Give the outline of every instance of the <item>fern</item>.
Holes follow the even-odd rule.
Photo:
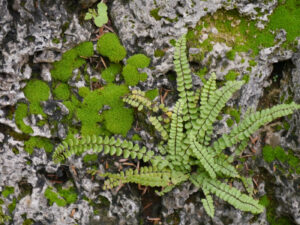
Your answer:
[[[161,140],[155,151],[126,140],[112,137],[90,136],[75,137],[64,141],[57,147],[53,155],[53,161],[61,162],[74,154],[80,155],[84,152],[89,150],[99,153],[120,156],[126,158],[137,159],[149,164],[139,169],[122,171],[118,174],[110,173],[96,173],[105,178],[104,188],[109,189],[127,183],[136,183],[147,186],[156,187],[163,187],[159,195],[166,193],[176,186],[188,180],[203,190],[205,197],[202,201],[204,208],[209,216],[214,217],[213,194],[240,210],[253,213],[260,213],[265,209],[252,197],[253,187],[251,179],[240,176],[236,168],[231,164],[243,151],[247,145],[249,137],[262,126],[277,118],[291,114],[300,107],[296,103],[277,105],[270,109],[266,109],[259,112],[249,112],[244,116],[243,120],[228,133],[223,135],[216,140],[212,140],[213,124],[221,111],[233,94],[241,88],[244,83],[243,81],[228,81],[221,89],[216,90],[216,75],[212,74],[210,78],[205,84],[201,91],[194,91],[186,54],[186,40],[184,35],[176,44],[174,55],[174,64],[177,75],[177,89],[179,93],[179,99],[172,110],[161,104],[153,102],[145,96],[145,93],[139,90],[134,90],[123,98],[123,101],[136,108],[140,111],[146,111],[148,119],[156,130]],[[250,195],[243,194],[237,189],[229,186],[224,178],[237,179],[242,182]],[[236,150],[229,156],[224,154],[223,150],[233,146]]]

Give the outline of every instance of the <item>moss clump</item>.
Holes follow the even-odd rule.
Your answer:
[[[50,187],[48,187],[45,192],[44,194],[45,196],[48,200],[50,205],[54,205],[52,204],[55,203],[59,206],[63,207],[66,206],[67,203],[66,203],[65,199],[64,199],[57,194],[57,193],[51,190],[54,190]]]
[[[56,99],[62,100],[66,100],[69,99],[70,95],[70,93],[69,86],[67,84],[63,83],[60,83],[54,88],[53,93]]]
[[[115,80],[115,76],[121,72],[121,65],[119,64],[111,64],[109,67],[102,71],[101,75],[104,80],[109,83],[111,83]]]
[[[136,54],[134,55],[129,58],[128,57],[127,64],[129,64],[138,68],[144,68],[149,66],[150,62],[150,58],[143,54]]]
[[[226,57],[231,60],[234,60],[236,53],[235,51],[231,50],[232,51],[228,51],[226,54]]]
[[[154,56],[157,57],[162,57],[166,54],[165,53],[164,51],[160,49],[156,49],[154,53]]]
[[[229,128],[230,127],[234,124],[234,121],[231,119],[227,119],[229,120],[226,120],[226,122]]]
[[[46,138],[34,136],[32,137],[30,137],[30,139],[24,143],[24,150],[30,154],[32,154],[34,150],[34,148],[43,148],[47,153],[51,153],[53,149],[53,144]]]
[[[128,93],[129,93],[129,90],[127,86],[126,85],[108,84],[108,85],[104,87],[101,91],[102,98],[103,104],[108,105],[112,108],[117,108],[123,106],[124,106],[124,104],[121,98],[123,96]]]
[[[85,163],[94,162],[98,161],[98,154],[88,154],[84,156],[83,159],[83,160]]]
[[[62,55],[62,59],[59,61],[53,63],[53,69],[51,70],[51,74],[54,79],[64,82],[66,82],[72,75],[73,70],[80,67],[81,66],[86,63],[85,59],[82,58],[84,58],[91,57],[94,53],[93,46],[92,42],[84,42],[73,48],[67,51]]]
[[[2,192],[3,193],[1,193],[4,198],[7,198],[9,195],[14,193],[14,187],[10,186],[5,186]]]
[[[113,133],[118,134],[122,134],[120,135],[126,136],[127,133],[129,129],[130,129],[133,122],[133,110],[128,108],[121,107],[117,107],[105,112],[104,111],[105,125],[106,129],[107,129]]]
[[[263,147],[263,157],[266,162],[269,163],[273,162],[275,160],[275,156],[272,146],[268,145],[267,145]]]
[[[16,198],[14,198],[11,204],[8,205],[8,210],[10,213],[11,214],[12,214],[16,206],[17,201]]]
[[[23,90],[26,97],[30,102],[29,111],[33,114],[40,114],[45,116],[45,115],[40,104],[41,101],[47,101],[50,95],[50,89],[48,85],[44,82],[43,81],[34,79],[29,81]]]
[[[160,8],[154,8],[156,9],[152,9],[150,12],[150,14],[156,21],[157,19],[157,21],[162,19],[162,16],[159,15],[159,12]]]
[[[232,81],[236,80],[236,79],[239,74],[239,73],[233,70],[231,70],[225,75],[225,79],[228,81]]]
[[[15,120],[16,124],[21,131],[27,134],[32,133],[34,133],[33,132],[32,128],[24,123],[23,119],[28,116],[28,108],[26,104],[22,103],[18,103],[17,108],[15,112]]]
[[[97,43],[97,51],[102,55],[108,57],[111,62],[115,62],[116,63],[120,61],[125,58],[126,54],[126,50],[121,44],[116,34],[112,33],[106,33],[100,37]]]
[[[158,96],[159,92],[157,88],[155,89],[146,91],[145,96],[151,100],[153,100]]]
[[[53,191],[53,188],[49,186],[46,190],[44,194],[47,199],[49,200],[49,204],[51,205],[54,203],[55,203],[59,206],[63,207],[69,204],[76,202],[77,198],[77,194],[74,188],[72,187],[71,187],[68,189],[63,189],[60,187],[58,187],[58,192]]]
[[[146,81],[147,77],[147,74],[145,73],[139,73],[138,68],[144,68],[149,66],[150,62],[150,58],[142,54],[137,54],[132,56],[127,60],[127,64],[123,69],[122,74],[124,78],[126,84],[130,86],[134,86],[138,84],[138,82],[143,81],[141,82]]]
[[[143,139],[137,134],[134,134],[131,139],[133,140],[131,141],[139,141]]]
[[[77,196],[78,196],[74,187],[71,187],[67,189],[64,189],[60,187],[58,187],[58,194],[65,199],[66,203],[67,204],[71,204],[76,202],[77,198]]]

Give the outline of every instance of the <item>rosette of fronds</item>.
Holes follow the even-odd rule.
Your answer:
[[[254,213],[260,213],[265,209],[250,194],[246,194],[228,184],[229,179],[238,179],[245,183],[246,178],[241,176],[232,163],[243,151],[247,145],[249,137],[262,126],[280,117],[291,114],[300,107],[294,103],[278,105],[261,111],[246,114],[243,120],[228,133],[215,140],[212,140],[213,124],[232,95],[242,87],[245,81],[229,81],[222,88],[216,89],[216,75],[212,74],[200,92],[193,89],[191,74],[186,54],[186,38],[184,36],[177,41],[174,56],[174,64],[177,75],[177,89],[179,93],[179,98],[172,110],[161,104],[151,102],[143,92],[135,90],[123,98],[124,102],[138,109],[147,111],[148,119],[160,135],[162,140],[157,147],[158,151],[152,150],[128,140],[122,140],[114,137],[90,136],[85,136],[78,138],[73,138],[63,141],[56,149],[53,155],[54,162],[60,162],[75,154],[79,155],[88,150],[98,153],[120,156],[124,158],[138,159],[150,164],[135,170],[129,169],[116,174],[111,173],[97,174],[107,178],[104,185],[105,189],[112,188],[124,183],[134,183],[154,187],[162,187],[160,194],[164,194],[177,185],[189,180],[203,191],[205,197],[202,201],[204,207],[209,216],[214,217],[213,194],[234,206],[234,207],[243,211]],[[225,148],[233,147],[236,151],[230,157],[224,153]],[[193,168],[197,167],[196,173]],[[162,116],[157,116],[160,112]]]

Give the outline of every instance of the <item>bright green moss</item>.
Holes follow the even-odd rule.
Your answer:
[[[17,201],[16,198],[14,198],[11,204],[8,205],[8,210],[10,213],[11,214],[12,214],[16,206]]]
[[[235,109],[231,109],[229,113],[235,120],[238,124],[240,121],[240,112],[239,111]]]
[[[53,149],[53,145],[49,140],[49,139],[41,137],[35,136],[31,136],[29,140],[25,141],[24,146],[24,150],[30,154],[32,154],[35,148],[43,148],[47,153],[51,153]]]
[[[15,112],[15,120],[16,124],[21,131],[27,134],[32,133],[34,133],[33,132],[32,128],[24,123],[23,119],[28,116],[27,109],[27,105],[23,103],[18,103],[17,108]]]
[[[265,195],[261,197],[259,201],[259,204],[263,205],[264,207],[268,207],[270,203],[270,201],[267,196],[268,195]]]
[[[232,119],[228,119],[227,121],[226,119],[226,122],[228,126],[229,127],[233,126],[234,122]]]
[[[159,15],[159,12],[160,8],[154,8],[156,9],[152,9],[150,12],[150,14],[156,21],[157,19],[157,21],[162,19],[162,16]]]
[[[2,192],[3,193],[1,193],[4,198],[7,198],[9,195],[14,193],[14,187],[10,186],[5,186]]]
[[[263,147],[263,157],[266,162],[269,163],[273,162],[275,160],[275,156],[272,146],[268,145],[267,145]]]
[[[257,64],[258,63],[253,60],[249,60],[249,65],[252,66],[256,66]]]
[[[70,187],[69,189],[64,189],[60,187],[58,187],[58,193],[66,202],[66,204],[70,204],[75,203],[77,199],[77,195],[76,191],[74,187]]]
[[[81,43],[79,45],[75,47],[76,53],[77,51],[78,56],[85,57],[90,57],[94,55],[93,43],[89,41]]]
[[[175,47],[176,43],[176,40],[175,39],[171,39],[169,42],[171,45]]]
[[[158,96],[159,92],[157,88],[155,89],[146,91],[145,96],[151,100],[153,100]]]
[[[70,95],[70,93],[69,86],[67,84],[63,83],[60,83],[54,88],[53,93],[56,99],[62,100],[66,100],[69,99]]]
[[[149,66],[150,62],[150,58],[143,54],[136,54],[128,58],[127,63],[127,64],[131,64],[131,65],[136,67],[139,68],[144,68]]]
[[[73,48],[67,51],[62,55],[62,59],[59,61],[53,63],[53,69],[51,70],[51,74],[54,79],[59,80],[63,82],[66,82],[72,75],[73,70],[80,67],[87,62],[83,58],[91,57],[94,54],[92,42],[84,42]]]
[[[160,49],[156,49],[154,53],[154,56],[157,57],[162,57],[166,54],[165,53],[164,51]]]
[[[274,148],[274,152],[275,156],[279,161],[284,162],[288,159],[288,156],[283,148],[279,146],[277,146]]]
[[[80,87],[78,90],[78,94],[82,97],[86,97],[90,92],[90,89],[87,87]]]
[[[111,62],[115,62],[116,63],[120,61],[125,58],[126,54],[126,50],[121,44],[116,34],[112,33],[106,33],[100,37],[97,43],[97,49],[98,53],[104,56],[108,57]]]
[[[231,60],[234,60],[236,53],[235,51],[231,50],[232,51],[228,51],[226,54],[226,57]]]
[[[108,84],[101,90],[102,100],[103,98],[103,103],[110,106],[111,107],[119,107],[124,105],[123,101],[122,101],[121,97],[130,92],[129,91],[128,87],[126,85]]]
[[[106,129],[115,134],[120,134],[124,136],[125,137],[133,122],[133,111],[131,108],[117,107],[119,108],[114,108],[110,110],[104,112],[105,124]]]
[[[248,83],[250,79],[250,76],[247,74],[243,76],[242,80],[246,81],[244,82],[247,83]]]
[[[111,64],[109,67],[102,71],[101,75],[104,80],[109,83],[112,83],[115,79],[116,75],[120,73],[121,71],[121,65],[119,64]]]
[[[47,101],[50,95],[50,89],[48,85],[44,82],[40,80],[33,79],[28,82],[23,91],[27,99],[29,100],[30,104],[29,109],[32,114],[38,114],[45,115],[40,104],[41,101]]]
[[[136,85],[141,81],[146,81],[147,77],[147,74],[145,73],[139,73],[137,67],[134,66],[130,64],[127,64],[123,69],[122,74],[127,85],[131,86],[135,86]]]
[[[225,75],[225,79],[228,81],[232,81],[236,80],[236,79],[239,74],[239,73],[233,70],[231,70]]]
[[[138,141],[142,140],[140,136],[138,134],[134,134],[132,137],[132,141]]]
[[[44,194],[45,196],[48,200],[50,205],[54,205],[52,204],[55,203],[59,206],[63,207],[66,206],[67,202],[55,192],[51,190],[54,190],[50,187],[46,187],[48,188],[46,189]]]
[[[83,159],[83,160],[85,163],[94,162],[98,161],[98,154],[88,154],[84,156]]]

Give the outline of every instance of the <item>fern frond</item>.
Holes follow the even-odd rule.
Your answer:
[[[196,120],[190,135],[197,136],[199,143],[203,145],[208,145],[211,138],[213,127],[213,123],[216,119],[219,114],[226,103],[231,97],[233,93],[240,89],[244,82],[245,81],[231,81],[226,83],[226,85],[219,89],[212,95],[208,100],[205,94],[204,97],[204,101],[208,101],[203,105],[201,107],[200,118]]]
[[[140,110],[146,109],[155,113],[158,112],[160,108],[159,107],[156,103],[150,102],[152,101],[145,96],[145,92],[138,90],[132,90],[132,91],[130,94],[126,95],[123,97],[123,101],[132,106],[138,109],[138,111],[142,111]],[[164,109],[166,109],[163,104],[163,106],[160,106]]]
[[[107,154],[119,156],[123,155],[124,158],[129,158],[136,159],[134,158],[142,159],[146,162],[150,160],[154,156],[154,152],[145,148],[147,147],[141,147],[137,144],[132,143],[134,142],[118,139],[120,138],[116,139],[113,137],[110,138],[106,136],[105,137],[93,135],[94,136],[83,136],[79,139],[80,138],[71,138],[64,141],[55,149],[53,156],[53,160],[58,163],[69,157],[74,154],[82,155],[80,154],[91,149],[96,153],[99,153],[103,151],[104,154]]]
[[[150,122],[160,134],[163,140],[168,140],[168,133],[160,122],[156,117],[152,116],[151,116],[148,118]]]
[[[264,208],[262,205],[260,205],[258,201],[249,196],[245,194],[243,194],[237,189],[219,181],[215,179],[212,179],[202,174],[201,175],[197,174],[199,175],[193,176],[194,182],[192,183],[195,183],[201,186],[201,187],[214,194],[225,201],[226,201],[232,205],[236,208],[241,210],[244,211],[250,212],[255,214],[263,212]]]
[[[217,154],[218,154],[227,147],[231,147],[239,142],[249,138],[252,134],[256,132],[261,126],[266,124],[280,117],[286,116],[293,113],[294,110],[300,109],[300,106],[295,103],[289,104],[283,104],[272,107],[272,108],[259,111],[245,117],[243,121],[239,123],[237,127],[233,128],[229,134],[225,134],[220,138],[214,142],[213,147]]]
[[[217,164],[219,169],[218,172],[218,174],[223,175],[227,176],[225,177],[239,178],[240,176],[235,167],[230,164],[227,159],[228,157],[223,154],[219,154],[218,157],[214,158],[215,165],[216,164]]]
[[[215,209],[213,204],[213,200],[212,197],[206,189],[203,189],[203,191],[205,195],[205,199],[202,199],[201,201],[205,210],[208,215],[212,218],[214,217]]]
[[[171,125],[170,132],[168,143],[168,153],[171,155],[176,155],[176,153],[179,153],[181,149],[182,140],[184,135],[183,132],[183,127],[182,110],[183,104],[181,100],[178,100],[174,108],[172,115],[172,121]]]
[[[130,183],[135,183],[140,184],[145,186],[158,187],[165,187],[178,184],[188,179],[188,176],[184,174],[179,172],[175,172],[167,169],[161,170],[155,167],[142,167],[139,169],[129,169],[124,172],[123,171],[117,174],[111,173],[106,173],[102,174],[98,173],[98,175],[104,177],[110,178],[106,180],[104,185],[104,189],[110,189],[117,186],[121,184]]]
[[[219,169],[219,167],[215,164],[212,156],[207,150],[205,147],[195,141],[195,139],[191,139],[191,145],[190,147],[194,155],[205,169],[207,171],[211,178],[216,178],[216,171],[220,170]]]
[[[186,54],[186,38],[184,34],[176,43],[174,54],[174,62],[175,70],[177,74],[177,89],[179,93],[180,98],[183,100],[184,107],[183,108],[183,116],[184,114],[183,120],[188,122],[184,125],[187,129],[191,127],[192,123],[197,117],[197,110],[195,102],[195,95],[193,90],[191,89],[193,88],[191,75],[191,71],[189,67],[189,65]]]
[[[202,88],[200,101],[201,103],[200,112],[201,112],[208,102],[208,99],[215,93],[216,87],[216,74],[214,73],[212,73],[209,79],[205,84],[203,88]]]

